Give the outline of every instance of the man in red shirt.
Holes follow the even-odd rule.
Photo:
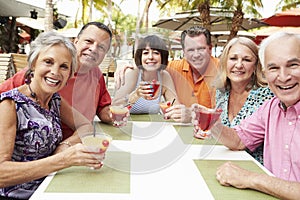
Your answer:
[[[111,98],[107,89],[103,75],[98,66],[103,60],[110,47],[112,38],[112,34],[107,26],[99,22],[91,22],[83,26],[77,37],[74,41],[75,46],[77,50],[78,65],[73,77],[69,79],[66,86],[59,92],[61,96],[67,100],[67,102],[80,112],[92,122],[95,116],[96,114],[102,122],[109,123],[111,122],[109,107],[111,103]],[[0,86],[0,93],[6,91],[24,84],[24,75],[27,70],[26,68],[16,74],[12,77],[4,82]],[[63,139],[67,138],[72,135],[74,131],[63,124]]]

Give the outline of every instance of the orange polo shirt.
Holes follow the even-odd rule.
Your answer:
[[[211,85],[214,80],[217,73],[218,62],[219,63],[218,59],[211,56],[208,68],[202,76],[201,75],[195,83],[194,81],[192,71],[189,64],[185,58],[179,60],[169,61],[168,65],[167,70],[172,77],[180,103],[186,105],[184,106],[190,107],[194,103],[198,103],[205,106],[210,108],[215,106],[215,89]]]

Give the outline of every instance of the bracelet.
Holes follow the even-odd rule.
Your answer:
[[[64,141],[59,143],[61,145],[63,145],[64,144],[69,146],[70,148],[72,146],[70,142],[68,141]]]

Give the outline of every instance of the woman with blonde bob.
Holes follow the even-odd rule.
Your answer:
[[[232,127],[239,124],[241,120],[252,114],[255,110],[267,100],[271,99],[274,95],[267,86],[263,73],[261,64],[258,57],[258,47],[251,39],[244,37],[237,37],[229,41],[225,47],[220,58],[219,75],[215,83],[216,89],[216,104],[221,103],[222,112],[221,117],[221,123],[229,127]],[[249,153],[260,162],[263,163],[262,155],[263,151],[262,146],[257,148],[255,152]]]

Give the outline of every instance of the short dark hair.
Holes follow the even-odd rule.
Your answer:
[[[165,43],[161,38],[156,35],[150,35],[140,39],[138,45],[134,58],[135,60],[136,66],[141,69],[142,67],[142,63],[141,59],[143,50],[145,50],[148,45],[151,49],[153,49],[159,51],[161,55],[161,66],[159,70],[165,69],[167,66],[168,62],[169,52],[167,47]]]
[[[207,45],[211,45],[211,34],[209,30],[203,27],[199,26],[193,26],[188,29],[184,30],[181,34],[181,44],[183,49],[185,48],[184,43],[186,36],[187,34],[190,37],[194,37],[198,36],[202,34],[206,37],[206,41]]]
[[[104,24],[100,22],[98,22],[92,21],[94,22],[90,22],[84,25],[81,29],[77,36],[77,38],[79,38],[83,31],[88,27],[92,25],[93,25],[105,31],[109,34],[110,38],[110,43],[111,45],[112,37],[113,36],[111,31],[108,26],[107,26]]]

